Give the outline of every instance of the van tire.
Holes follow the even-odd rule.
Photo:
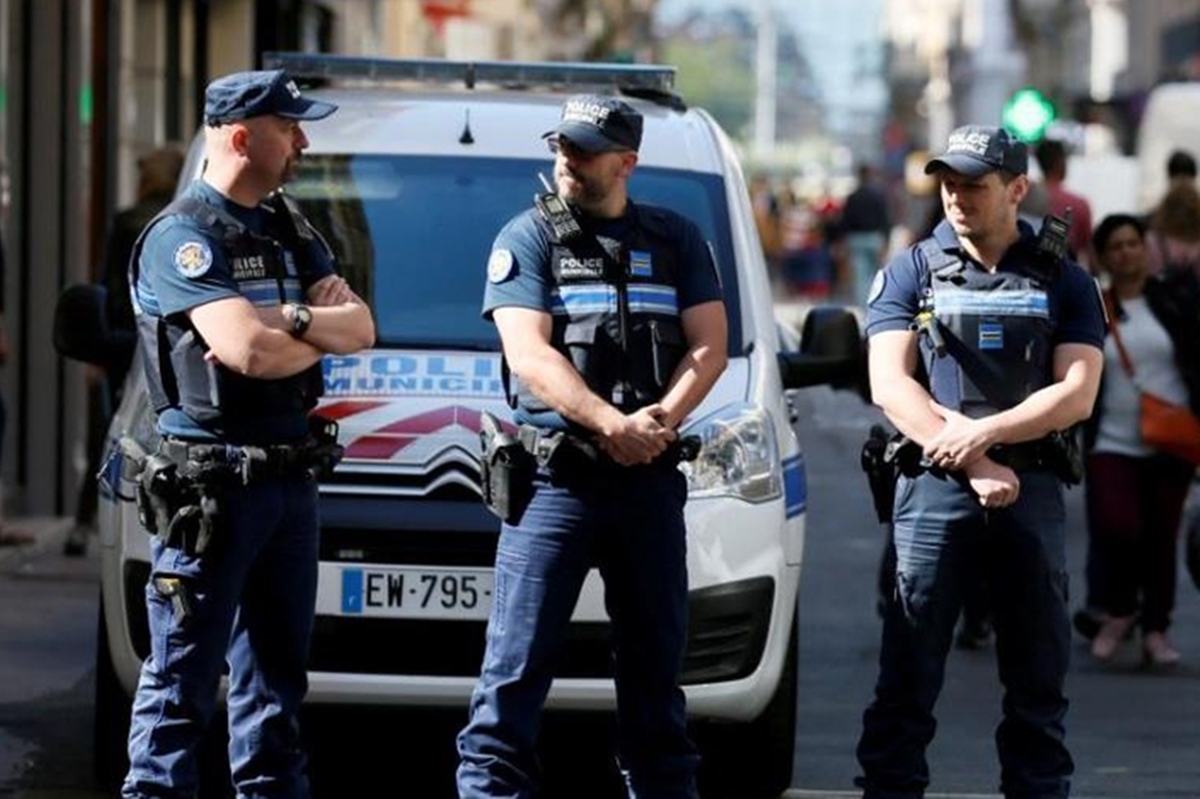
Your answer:
[[[116,675],[109,646],[104,604],[102,598],[99,604],[94,698],[93,741],[93,773],[97,788],[114,796],[119,790],[128,770],[129,764],[127,746],[132,700],[125,692]]]
[[[796,737],[798,688],[798,621],[793,618],[783,670],[775,693],[759,717],[745,724],[723,724],[711,723],[699,725],[694,732],[701,752],[699,779],[700,795],[706,797],[724,797],[740,799],[776,799],[791,786]]]

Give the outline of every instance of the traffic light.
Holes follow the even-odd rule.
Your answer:
[[[1049,126],[1056,119],[1056,111],[1052,102],[1036,88],[1026,87],[1015,92],[1004,105],[1002,119],[1004,126],[1020,139],[1028,143],[1035,143],[1041,139]]]

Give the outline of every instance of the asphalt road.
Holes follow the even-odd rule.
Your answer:
[[[856,796],[851,783],[857,771],[853,755],[861,716],[875,681],[879,624],[875,614],[875,571],[882,541],[858,466],[858,450],[870,423],[880,417],[852,395],[811,388],[798,396],[809,481],[809,519],[800,602],[800,698],[794,788],[786,797],[809,799]],[[41,533],[37,547],[0,551],[0,799],[101,799],[90,779],[91,695],[97,584],[95,558],[67,559],[59,553],[65,521],[30,520]],[[1077,762],[1073,796],[1089,798],[1200,797],[1200,722],[1200,606],[1196,590],[1181,572],[1174,635],[1186,661],[1167,673],[1143,669],[1135,642],[1128,645],[1112,666],[1093,664],[1082,641],[1077,642],[1069,685],[1068,741]],[[318,796],[389,795],[428,798],[450,794],[453,731],[462,719],[452,715],[381,710],[370,713],[323,713],[312,716],[314,785]],[[997,797],[998,774],[992,738],[1001,707],[992,648],[974,652],[953,651],[939,711],[940,729],[929,754],[933,779],[929,797]],[[612,775],[591,738],[598,730],[568,718],[550,721],[547,766],[559,797],[618,796]],[[1085,537],[1081,489],[1069,491],[1069,549],[1073,586],[1080,586]]]

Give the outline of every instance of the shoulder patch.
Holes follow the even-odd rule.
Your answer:
[[[487,269],[488,279],[494,283],[501,283],[511,275],[514,262],[511,250],[501,248],[493,250],[489,258]]]
[[[886,285],[886,269],[879,269],[876,274],[870,287],[866,303],[869,307],[882,294]]]
[[[193,279],[204,275],[212,265],[213,257],[212,251],[207,243],[199,240],[185,242],[177,247],[174,253],[174,263],[178,271],[186,278]]]

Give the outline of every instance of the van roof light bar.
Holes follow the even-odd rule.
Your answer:
[[[439,59],[394,59],[286,52],[271,52],[263,55],[263,67],[267,69],[285,69],[294,77],[314,79],[357,79],[373,81],[410,81],[452,83],[460,82],[470,90],[480,83],[528,87],[591,87],[606,86],[631,93],[672,93],[676,71],[674,66],[603,63],[558,62],[454,61]]]

